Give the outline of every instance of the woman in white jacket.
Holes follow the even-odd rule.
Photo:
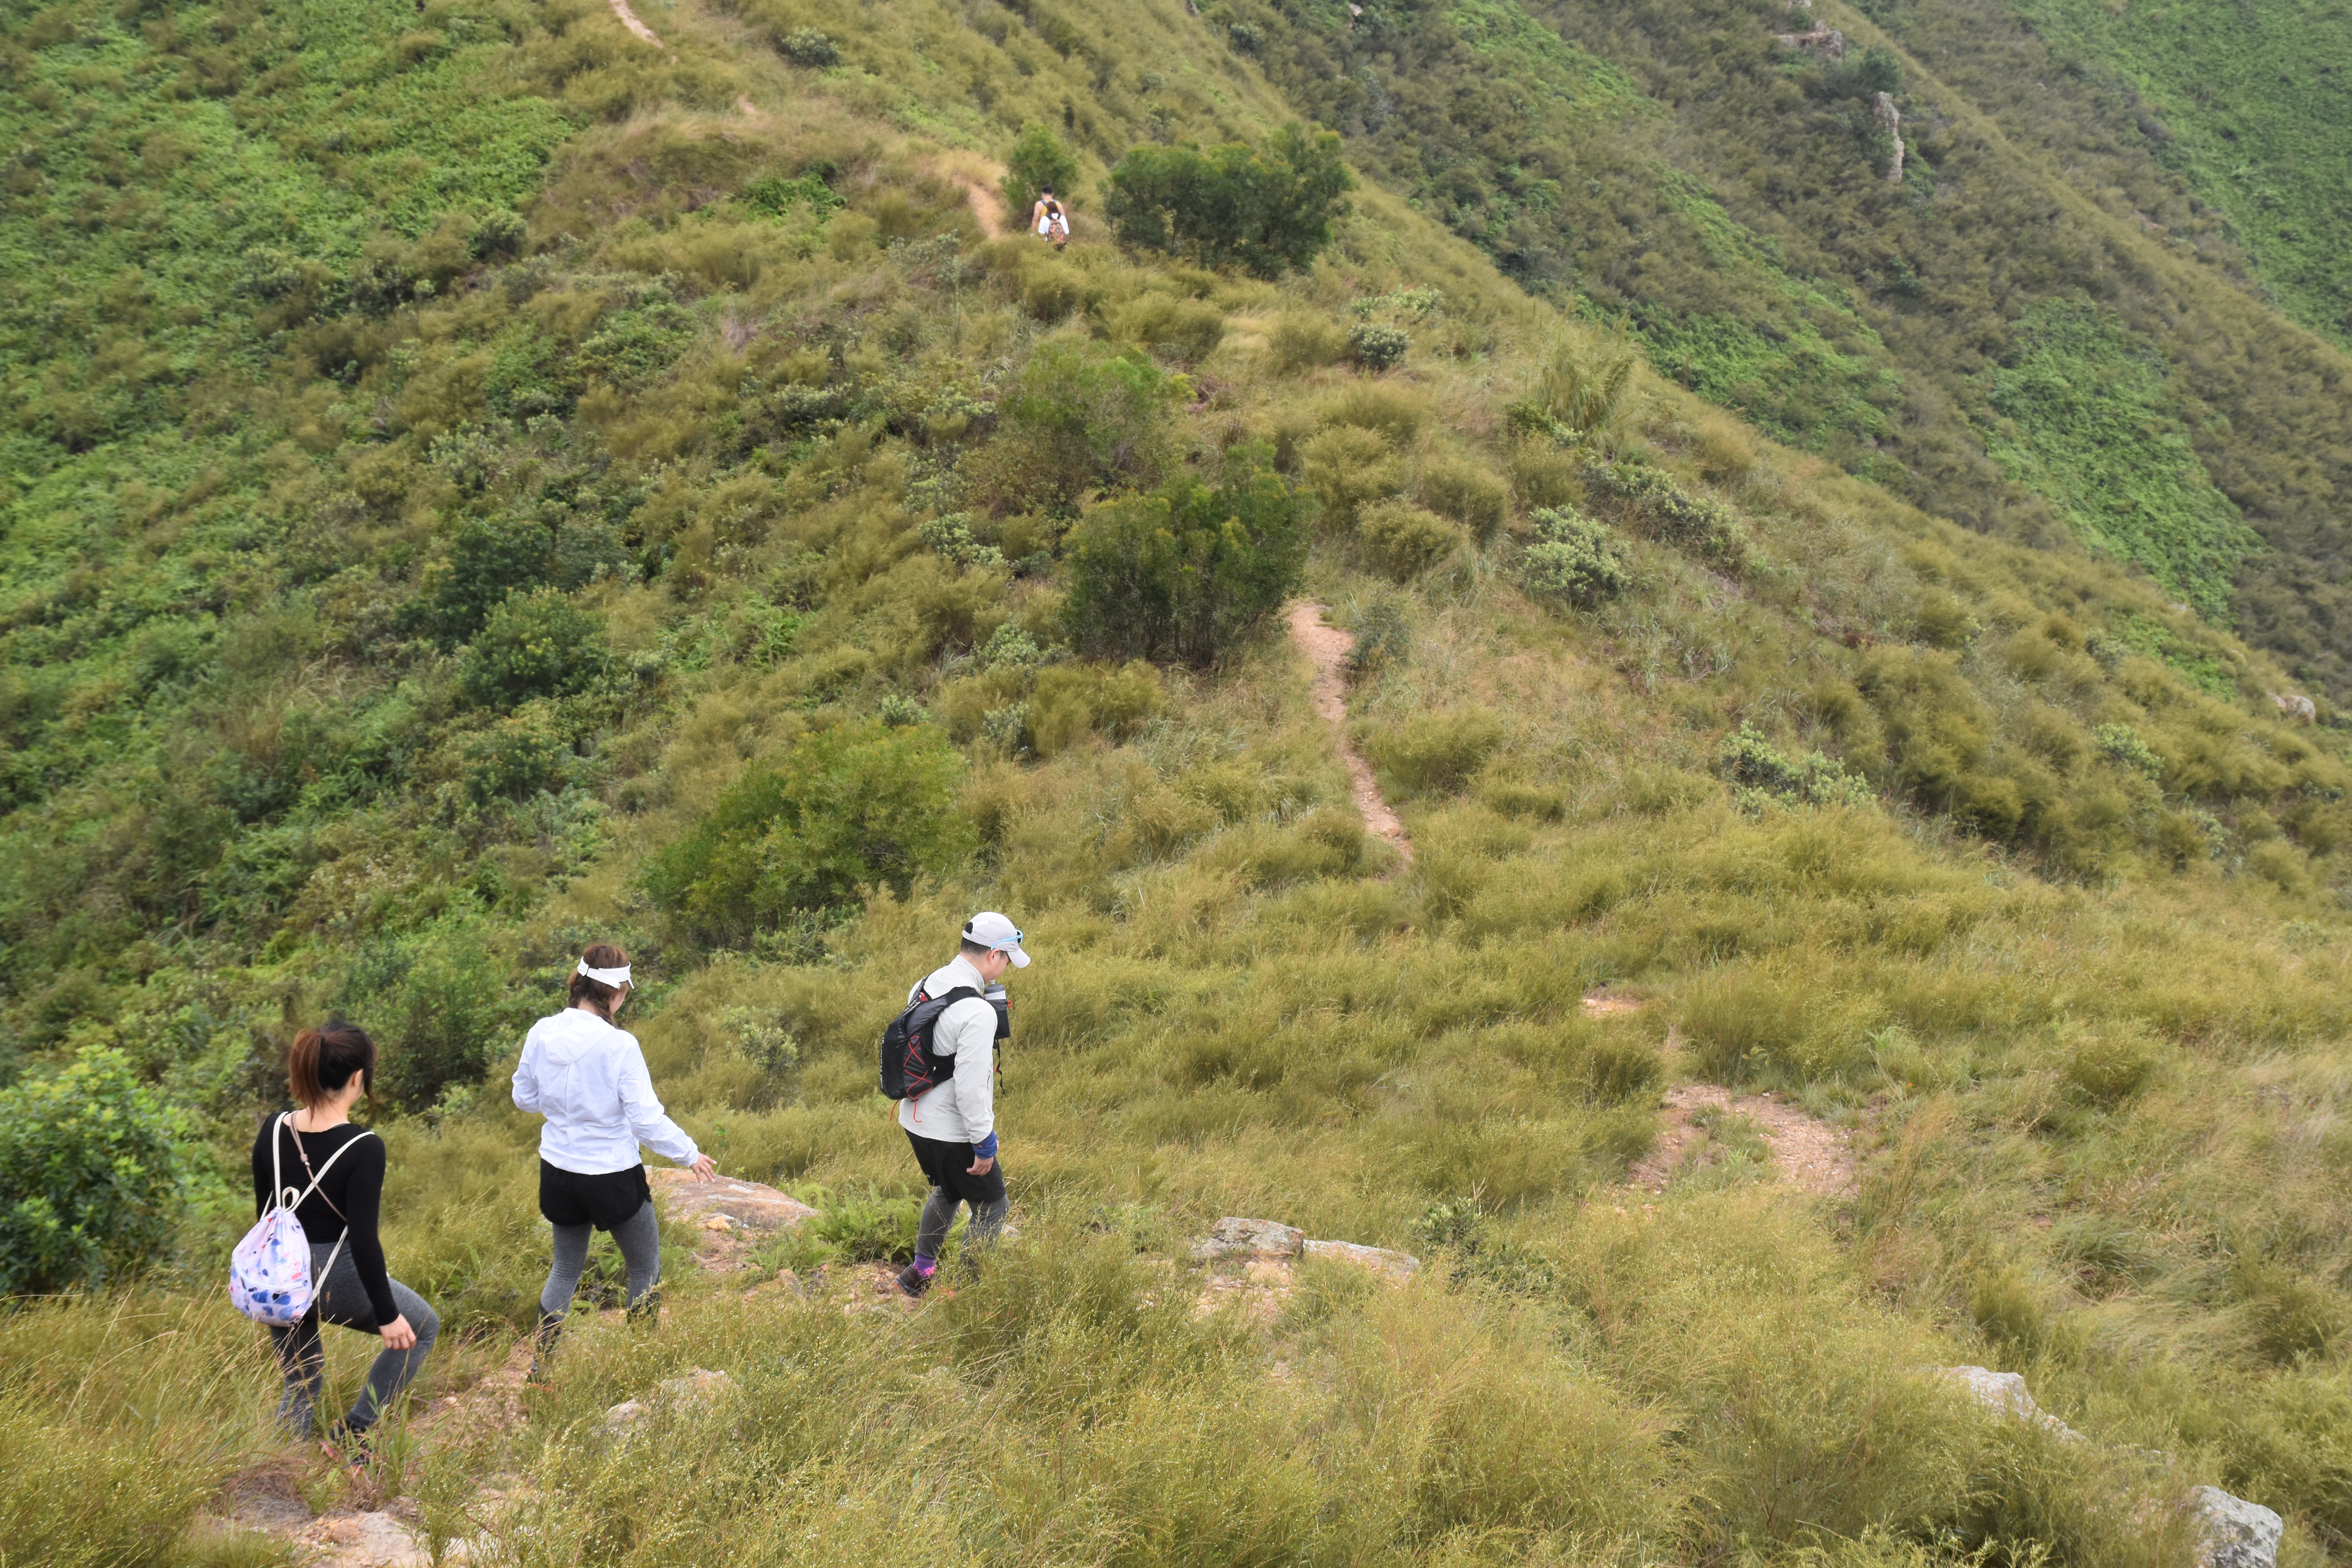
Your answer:
[[[592,1229],[613,1234],[626,1266],[628,1308],[633,1316],[651,1310],[659,1268],[658,1223],[640,1153],[641,1143],[689,1168],[698,1182],[713,1179],[714,1163],[663,1110],[636,1038],[613,1023],[632,990],[627,955],[613,944],[589,946],[570,983],[570,1006],[536,1023],[527,1036],[512,1086],[517,1107],[547,1117],[541,1138],[541,1212],[553,1227],[553,1264],[542,1292],[537,1341],[541,1356],[552,1349],[584,1268]]]

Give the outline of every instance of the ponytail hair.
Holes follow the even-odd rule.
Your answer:
[[[587,975],[574,972],[569,985],[570,1005],[583,1005],[610,1022],[615,1004],[624,994],[624,988],[604,984]],[[612,969],[627,967],[630,961],[625,951],[614,944],[601,942],[586,947],[581,961],[592,969]]]
[[[340,1018],[331,1018],[326,1024],[299,1032],[289,1053],[289,1087],[291,1097],[306,1108],[315,1110],[346,1086],[355,1072],[360,1076],[363,1094],[372,1100],[376,1048],[364,1029]]]

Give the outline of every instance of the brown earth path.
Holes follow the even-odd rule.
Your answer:
[[[664,47],[659,37],[635,16],[627,0],[608,0],[611,10],[625,27],[640,39],[657,47]]]
[[[1286,616],[1291,639],[1314,668],[1309,694],[1316,710],[1331,727],[1336,743],[1350,779],[1351,795],[1368,830],[1393,847],[1404,861],[1412,859],[1412,849],[1399,818],[1382,796],[1370,767],[1352,744],[1346,729],[1346,681],[1343,664],[1356,645],[1353,636],[1343,629],[1324,623],[1325,605],[1300,600],[1290,606]]]
[[[1775,1177],[1811,1195],[1835,1197],[1851,1194],[1856,1182],[1857,1162],[1847,1131],[1819,1120],[1775,1093],[1736,1096],[1717,1085],[1694,1082],[1676,1085],[1664,1092],[1664,1124],[1651,1152],[1627,1173],[1627,1184],[1656,1195],[1685,1163],[1707,1159],[1708,1134],[1695,1121],[1700,1112],[1711,1110],[1744,1116],[1754,1124],[1769,1152]]]

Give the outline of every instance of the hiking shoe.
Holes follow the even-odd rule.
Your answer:
[[[339,1463],[355,1475],[362,1474],[372,1468],[374,1458],[371,1439],[365,1431],[355,1431],[339,1423],[330,1429],[320,1447],[330,1460]]]
[[[896,1277],[896,1283],[900,1293],[910,1300],[921,1299],[930,1287],[933,1276],[920,1271],[916,1265],[910,1263]]]

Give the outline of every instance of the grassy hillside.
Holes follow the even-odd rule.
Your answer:
[[[1353,156],[1534,289],[1632,321],[1665,373],[1793,442],[1978,530],[2042,543],[2071,536],[2138,563],[2174,595],[2285,658],[2298,678],[2334,689],[2346,678],[2340,600],[2345,358],[2241,291],[2244,263],[2206,193],[2160,161],[2109,94],[2074,79],[2010,11],[1997,5],[1824,7],[1798,12],[1769,0],[1658,0],[1636,6],[1380,5],[1353,18],[1340,6],[1227,0],[1258,36],[1269,77],[1349,137]],[[2039,310],[2074,302],[2114,311],[2123,361],[2146,360],[2159,373],[2159,418],[2184,433],[2220,506],[2154,508],[2126,537],[2085,523],[2065,484],[1998,457],[2012,416],[1995,406],[1994,384],[2032,349],[2020,328]],[[1852,48],[1836,63],[1776,43],[1775,35],[1815,26],[1842,27]],[[1893,146],[1871,111],[1878,89],[1898,105],[1907,150],[1900,185],[1886,183]],[[1527,47],[1530,25],[1561,46]]]
[[[506,1065],[585,940],[623,942],[646,981],[635,1020],[663,1095],[730,1173],[797,1184],[826,1211],[823,1237],[763,1257],[816,1284],[812,1301],[697,1273],[680,1245],[658,1333],[583,1332],[497,1447],[395,1430],[383,1478],[449,1534],[482,1476],[506,1475],[528,1561],[869,1561],[877,1551],[1028,1562],[2188,1562],[2185,1488],[2210,1480],[2283,1512],[2296,1568],[2347,1554],[2348,1503],[2346,773],[2340,731],[2284,719],[2284,669],[2112,559],[1988,537],[1701,400],[1685,368],[1739,353],[1861,433],[1903,360],[1872,305],[1685,176],[1633,182],[1723,267],[1753,341],[1627,302],[1629,339],[1527,291],[1405,180],[1412,139],[1366,134],[1355,208],[1312,268],[1269,281],[1118,248],[1097,220],[1104,170],[1137,142],[1260,137],[1297,113],[1273,18],[772,0],[641,6],[654,47],[595,7],[436,4],[423,12],[67,8],[8,20],[19,144],[54,150],[0,220],[16,280],[5,370],[19,398],[5,534],[5,1066],[16,1108],[68,1063],[122,1062],[179,1152],[169,1253],[0,1319],[0,1541],[43,1562],[271,1561],[271,1542],[194,1530],[226,1475],[278,1465],[323,1503],[347,1484],[271,1441],[272,1369],[216,1293],[247,1141],[296,1026],[340,1007],[383,1042],[389,1255],[449,1326],[425,1393],[461,1390],[527,1325],[543,1263],[527,1120],[503,1110]],[[1002,1114],[1021,1235],[976,1281],[910,1319],[847,1313],[845,1261],[899,1246],[909,1164],[870,1087],[874,1034],[974,904],[1012,910],[1039,957],[1017,980]],[[1348,720],[1413,842],[1409,864],[1364,832],[1299,660],[1270,625],[1206,658],[1150,663],[1082,613],[1085,563],[1134,522],[1297,512],[1312,529],[1298,587],[1365,637]],[[2188,405],[2124,313],[2045,304],[1982,376],[1984,448],[2098,530],[2126,476],[2174,543],[2229,539]],[[1629,1190],[1669,1082],[1774,1089],[1857,1142],[1860,1187],[1815,1203],[1740,1158]],[[1220,1214],[1259,1214],[1429,1258],[1406,1289],[1315,1267],[1275,1322],[1194,1310],[1189,1241]],[[1543,123],[1662,134],[1630,71],[1497,9],[1457,25],[1528,81],[1566,80]],[[1082,169],[1070,253],[983,236],[999,162],[1031,122],[1066,136]],[[602,1410],[693,1365],[730,1371],[744,1404],[609,1447]],[[2017,1369],[2092,1445],[1992,1418],[1917,1369],[1966,1361]]]

